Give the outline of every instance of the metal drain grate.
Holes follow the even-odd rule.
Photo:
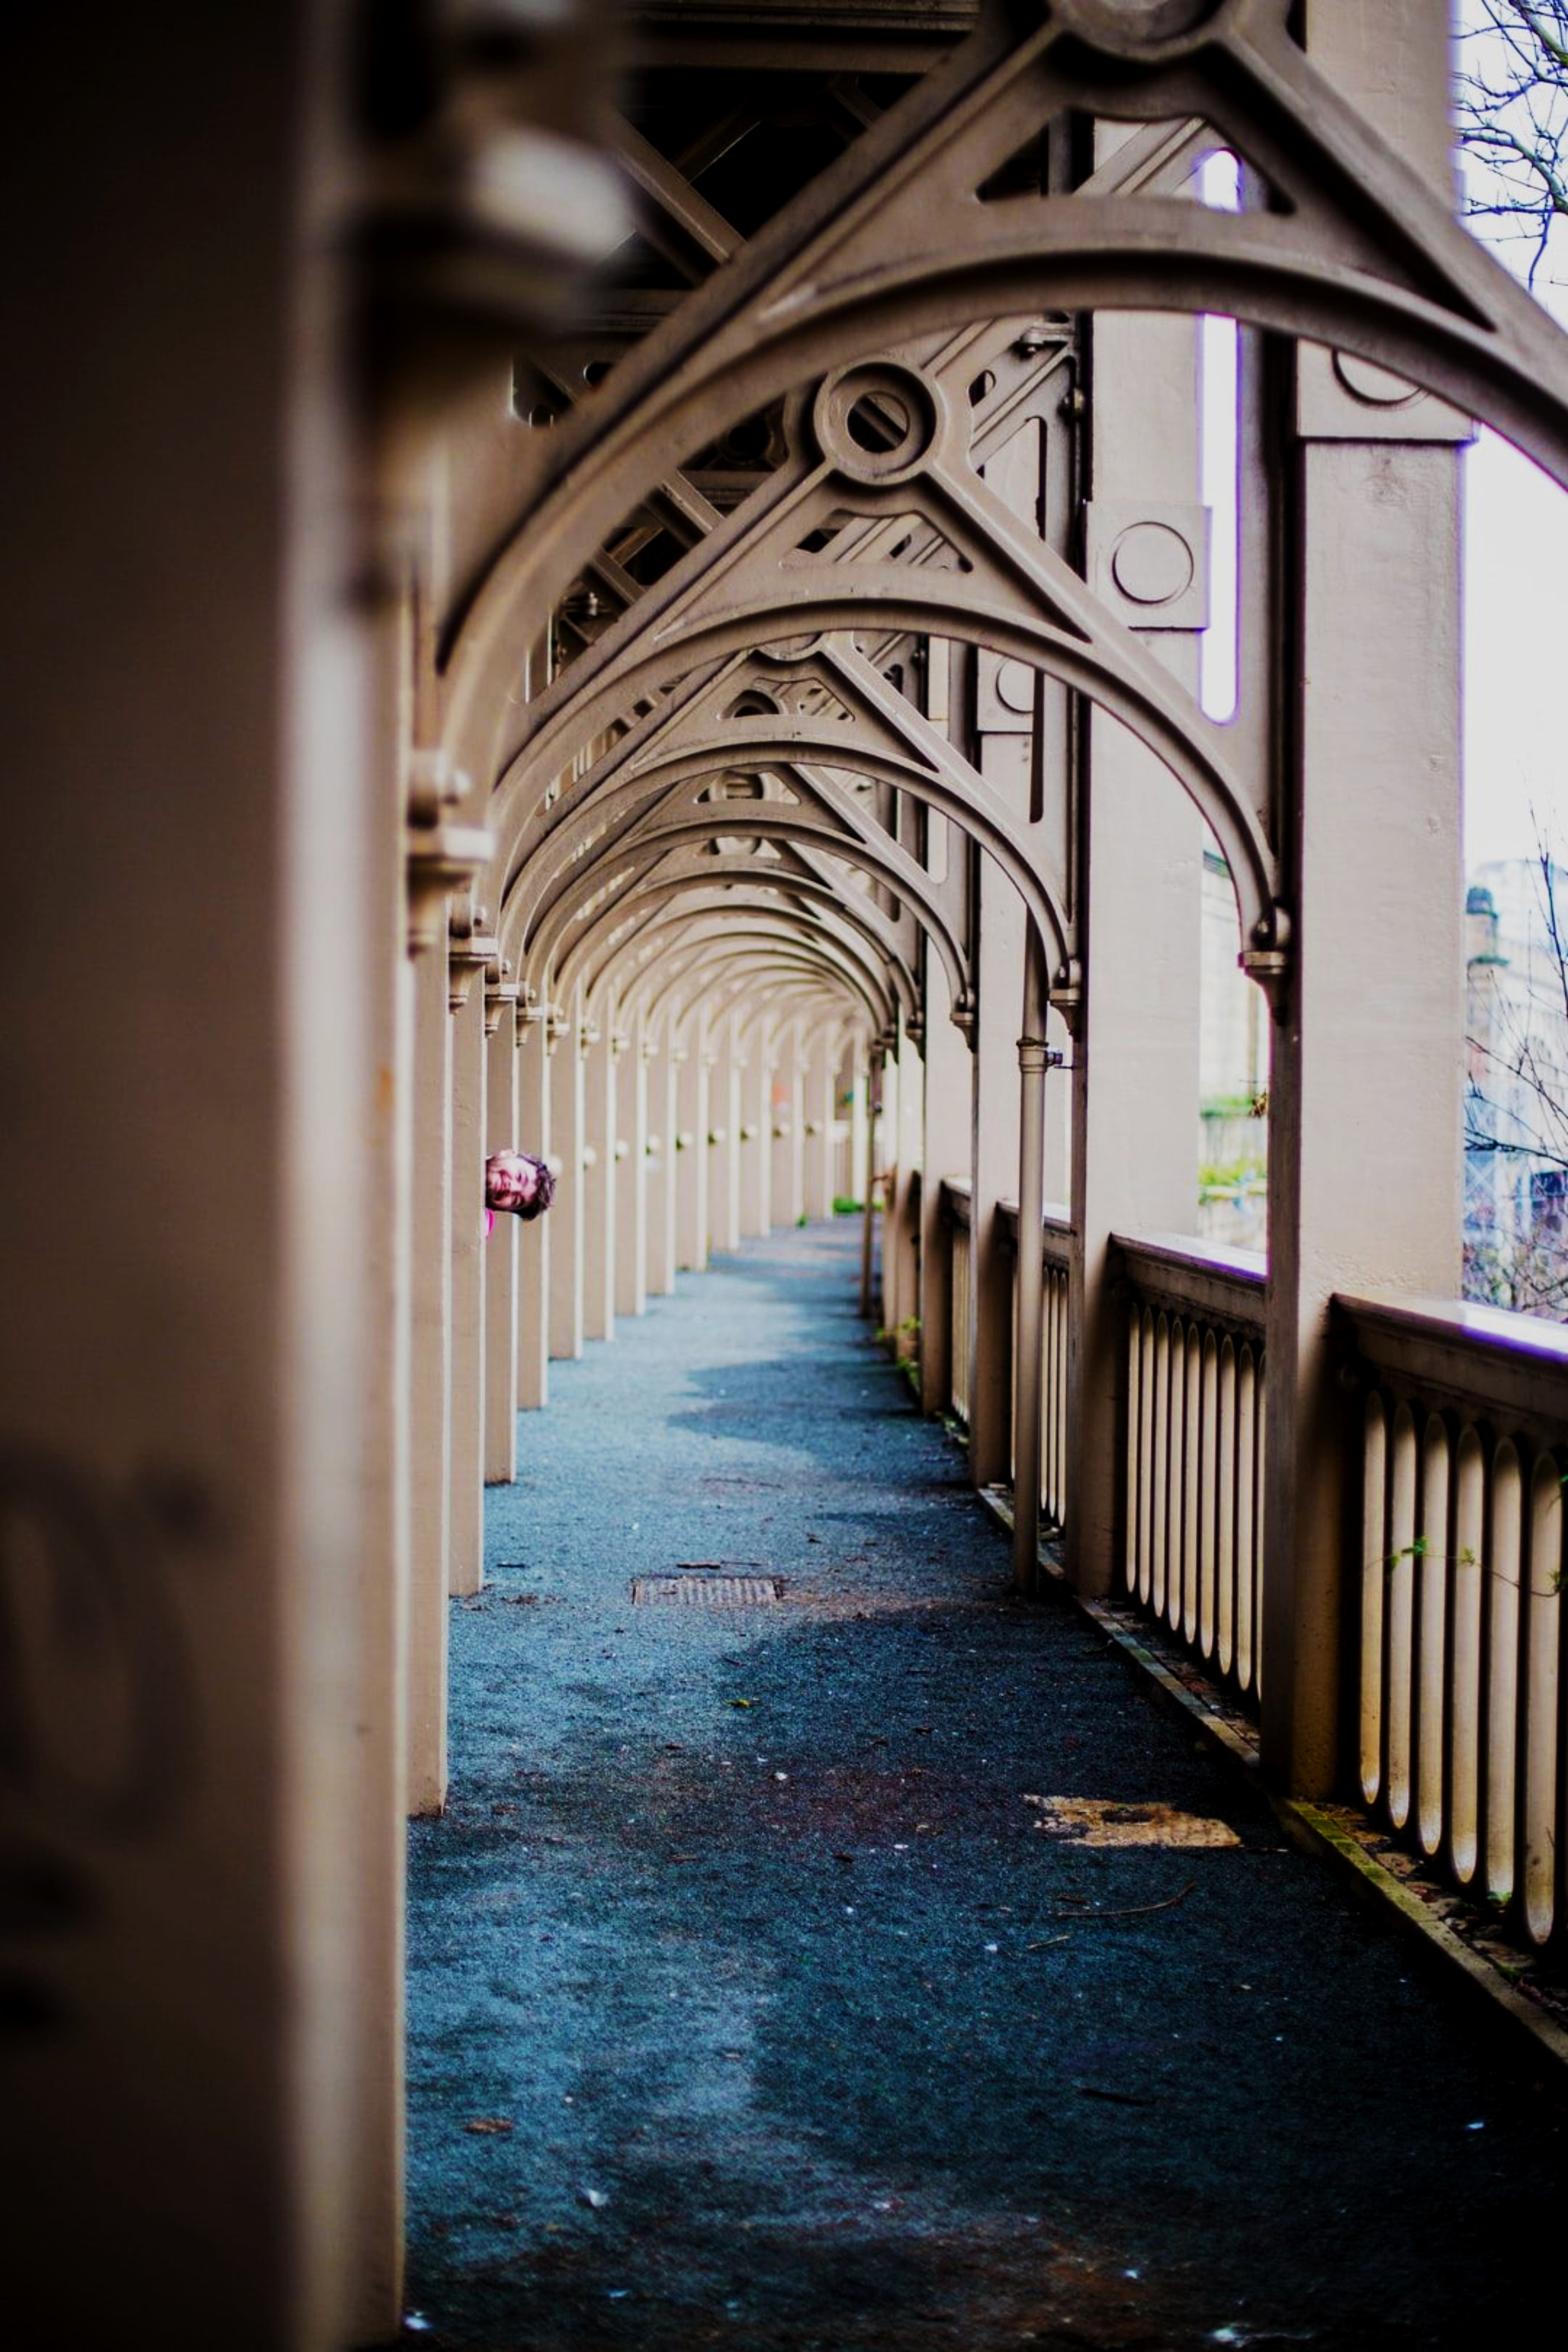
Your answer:
[[[630,1581],[633,1605],[665,1604],[723,1607],[772,1604],[779,1599],[781,1580],[772,1576],[677,1573],[636,1577]]]

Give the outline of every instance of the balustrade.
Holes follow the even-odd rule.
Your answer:
[[[1125,1592],[1254,1708],[1261,1692],[1264,1308],[1264,1261],[1253,1253],[1217,1251],[1184,1239],[1117,1238],[1129,1298],[1125,1444]]]
[[[1417,1852],[1438,1864],[1457,1885],[1511,1908],[1529,1940],[1544,1945],[1568,1912],[1560,1843],[1564,1677],[1563,1670],[1563,1475],[1568,1460],[1568,1331],[1532,1318],[1445,1303],[1414,1305],[1340,1298],[1335,1305],[1353,1348],[1363,1480],[1358,1557],[1345,1595],[1359,1629],[1359,1782],[1362,1800]]]
[[[1559,1832],[1564,1810],[1564,1484],[1568,1472],[1568,1330],[1531,1318],[1459,1305],[1336,1298],[1346,1359],[1347,1443],[1359,1455],[1362,1502],[1345,1584],[1359,1796],[1374,1816],[1458,1886],[1511,1909],[1529,1940],[1544,1946],[1568,1916]],[[1265,1267],[1258,1254],[1218,1251],[1182,1237],[1114,1237],[1128,1303],[1123,1466],[1122,1592],[1256,1713],[1262,1703]],[[1042,1514],[1059,1529],[1071,1506],[1068,1413],[1069,1225],[1057,1211],[1047,1213],[1042,1379]],[[942,1205],[951,1230],[952,1412],[968,1423],[972,1226],[969,1186],[945,1181]]]

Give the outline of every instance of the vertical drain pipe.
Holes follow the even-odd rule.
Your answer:
[[[1020,1594],[1033,1595],[1037,1586],[1041,1481],[1042,1410],[1044,1140],[1045,1074],[1062,1058],[1046,1044],[1047,987],[1043,949],[1031,926],[1026,965],[1022,1036],[1018,1041],[1021,1097],[1020,1158],[1015,1320],[1014,1420],[1015,1454],[1013,1552],[1014,1587]]]
[[[860,1314],[868,1318],[872,1315],[874,1216],[873,1197],[881,1094],[881,1057],[885,1042],[879,1038],[873,1042],[868,1062],[867,1090],[867,1160],[865,1172],[860,1286]]]

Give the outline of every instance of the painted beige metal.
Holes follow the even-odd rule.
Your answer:
[[[637,1317],[646,1312],[648,1284],[648,1219],[649,1213],[648,1150],[651,1043],[647,1014],[640,1007],[627,1006],[618,1039],[615,1124],[616,1154],[626,1151],[617,1163],[615,1314]]]
[[[1361,1397],[1360,1549],[1345,1562],[1359,1624],[1358,1757],[1361,1797],[1406,1844],[1509,1913],[1530,1941],[1542,1946],[1561,1933],[1568,1906],[1563,1845],[1561,1759],[1568,1748],[1561,1661],[1563,1552],[1561,1454],[1568,1433],[1568,1348],[1560,1330],[1526,1318],[1432,1302],[1345,1298],[1335,1304],[1353,1337]]]
[[[517,1475],[517,1442],[519,1336],[519,1265],[521,1227],[514,1216],[499,1215],[482,1253],[485,1326],[484,1352],[484,1484],[512,1484]],[[516,1031],[516,982],[510,982],[506,995],[494,992],[496,1024],[486,1046],[486,1154],[500,1149],[537,1148],[521,1136],[519,1121],[521,1090]]]
[[[1113,1236],[1111,1251],[1128,1295],[1126,1384],[1123,1421],[1125,1521],[1115,1594],[1147,1611],[1215,1678],[1231,1686],[1257,1713],[1261,1695],[1262,1502],[1265,1490],[1265,1278],[1263,1265],[1238,1252],[1226,1255],[1179,1236]]]
[[[614,997],[603,1007],[591,1033],[583,1059],[584,1111],[583,1167],[578,1180],[584,1242],[583,1272],[583,1336],[584,1340],[614,1339],[616,1307],[618,1164],[616,1158],[617,1078]]]
[[[686,1014],[677,1032],[679,1038],[674,1172],[676,1197],[676,1265],[680,1271],[701,1271],[706,1267],[709,1244],[709,1199],[710,1164],[708,1137],[710,1116],[710,1051],[706,1013],[700,1006]]]
[[[483,1585],[485,1440],[485,1276],[484,1161],[487,1134],[485,1005],[482,984],[469,987],[452,1015],[451,1374],[449,1398],[451,1462],[447,1570],[449,1591],[456,1596],[476,1593]]]
[[[331,172],[302,9],[287,5],[226,22],[216,71],[205,11],[40,18],[26,33],[26,100],[8,135],[5,274],[20,368],[9,399],[6,550],[26,586],[6,629],[6,710],[23,789],[8,809],[6,965],[5,1507],[26,1526],[27,1687],[38,1695],[25,1764],[0,1793],[5,1832],[73,1895],[74,1933],[6,1940],[8,1977],[58,2028],[9,2042],[0,2144],[6,2189],[5,2329],[17,2343],[107,2344],[148,2313],[172,2352],[320,2347],[384,2336],[398,2318],[396,1916],[385,1813],[399,1795],[385,1711],[395,1556],[372,1554],[397,1517],[390,1496],[367,1528],[365,1476],[388,1456],[387,1397],[371,1375],[392,1273],[364,1229],[369,1200],[384,1218],[395,1100],[378,1092],[387,1039],[386,876],[402,837],[374,699],[384,675],[342,593],[349,422],[331,361],[334,285],[300,249],[300,179]],[[62,1707],[48,1643],[68,1560],[107,1595],[134,1593],[137,1631],[105,1660],[100,1746]],[[91,109],[92,133],[73,142],[89,88],[136,98]]]
[[[548,1215],[526,1226],[518,1243],[518,1403],[520,1410],[540,1409],[548,1402],[548,1376],[552,1215]],[[518,1139],[521,1147],[554,1162],[552,1135],[552,1053],[547,1035],[548,1024],[535,1003],[520,1011],[518,1028],[519,1076]]]
[[[1193,1135],[1198,1091],[1199,893],[1203,837],[1198,816],[1144,745],[1097,711],[1090,719],[1083,849],[1086,921],[1094,950],[1074,1052],[1072,1220],[1076,1240],[1069,1355],[1069,1444],[1078,1486],[1067,1528],[1067,1573],[1081,1593],[1110,1593],[1118,1553],[1123,1367],[1122,1320],[1110,1243],[1113,1231],[1180,1230],[1195,1217]],[[1194,329],[1187,320],[1115,316],[1094,320],[1095,409],[1093,499],[1115,513],[1122,533],[1155,512],[1185,511],[1196,491],[1198,462]],[[1150,654],[1190,687],[1196,681],[1196,645],[1190,629],[1159,625],[1149,636]]]
[[[1044,1309],[1042,1344],[1042,1444],[1041,1508],[1043,1528],[1058,1534],[1067,1524],[1069,1494],[1074,1484],[1068,1446],[1068,1411],[1071,1236],[1066,1218],[1047,1203],[1044,1234]],[[1058,1082],[1047,1082],[1047,1114],[1053,1092],[1061,1090]]]
[[[1568,469],[1568,366],[1551,324],[1461,231],[1417,163],[1379,139],[1342,90],[1305,58],[1286,32],[1287,0],[1227,0],[1180,49],[1149,37],[1126,11],[1088,18],[1058,0],[1021,41],[999,11],[872,128],[840,164],[690,296],[623,363],[591,409],[584,404],[530,451],[534,477],[511,541],[447,641],[451,720],[457,742],[474,741],[487,768],[501,682],[495,666],[516,611],[546,604],[677,450],[847,356],[1016,308],[1018,289],[1044,306],[1215,309],[1359,353],[1490,417],[1546,465]],[[973,191],[1064,103],[1144,121],[1206,121],[1255,160],[1285,203],[1276,213],[1224,216],[1141,194],[1047,195],[994,209],[973,203]],[[1106,58],[1106,79],[1064,78],[1066,31]]]
[[[1333,1790],[1344,1739],[1337,1642],[1343,1595],[1338,1533],[1348,1474],[1328,1335],[1331,1291],[1376,1286],[1421,1295],[1458,1287],[1461,1142],[1449,1101],[1462,987],[1458,756],[1458,520],[1456,453],[1442,434],[1427,443],[1308,441],[1300,450],[1297,648],[1306,677],[1289,838],[1303,913],[1300,964],[1275,1031],[1270,1104],[1268,1473],[1263,1638],[1272,1681],[1261,1737],[1267,1767],[1296,1792],[1321,1796]],[[1437,33],[1443,14],[1432,0],[1408,0],[1373,19],[1319,16],[1314,34],[1331,45],[1336,74],[1428,174],[1447,174],[1431,126],[1421,123],[1413,87],[1389,68],[1401,38]],[[1352,1203],[1325,1121],[1360,1122],[1374,1114],[1387,1143],[1375,1196]],[[1363,1013],[1372,1000],[1402,1039],[1394,1061],[1374,1050]],[[1368,954],[1352,991],[1342,942],[1353,937]]]
[[[970,1223],[970,1185],[968,1180],[944,1180],[942,1189],[943,1212],[950,1232],[948,1256],[950,1293],[948,1307],[948,1326],[953,1337],[949,1357],[950,1381],[947,1403],[959,1424],[967,1432],[973,1350],[966,1342],[973,1327],[973,1256]]]
[[[650,1065],[650,1131],[648,1140],[648,1289],[651,1296],[668,1296],[673,1292],[677,1267],[677,1138],[679,1127],[679,1064],[675,1047],[673,1013],[667,1012],[661,1016],[647,1014],[658,1051]]]
[[[965,1104],[970,1080],[966,1044],[944,1015],[948,1011],[945,977],[928,951],[926,986],[927,1025],[923,1056],[922,1118],[924,1167],[920,1215],[921,1261],[921,1403],[926,1412],[946,1412],[952,1391],[954,1353],[967,1351],[967,1327],[952,1324],[952,1227],[943,1213],[943,1180],[958,1173],[965,1137],[953,1115],[954,1104]]]
[[[1024,1594],[1033,1594],[1037,1583],[1041,1507],[1045,1265],[1043,1237],[1044,1121],[1047,1051],[1043,1035],[1030,1034],[1033,1024],[1044,1028],[1044,988],[1026,988],[1025,1031],[1017,1045],[1021,1095],[1019,1196],[1015,1297],[1015,1371],[1013,1566],[1015,1588]]]
[[[444,959],[428,953],[415,964],[414,1196],[412,1223],[411,1521],[409,1585],[408,1800],[415,1813],[439,1812],[446,1803],[447,1782],[447,1612],[451,1471],[450,1415],[452,1262],[452,1025]]]
[[[777,1034],[777,1058],[771,1100],[772,1168],[771,1201],[774,1223],[793,1227],[805,1213],[805,1171],[806,1050],[799,1019],[782,1020]]]
[[[553,1359],[574,1360],[583,1354],[584,1234],[583,1173],[585,1139],[584,1027],[580,989],[573,991],[570,1004],[558,1013],[559,1033],[550,1064],[552,1154],[561,1161],[561,1173],[549,1217],[551,1226],[548,1354]]]
[[[1076,1272],[1064,1298],[1059,1234],[1017,1319],[1026,1395],[1043,1363],[1046,1507],[1092,1588],[1110,1479],[1129,1476],[1135,1575],[1183,1637],[1261,1693],[1268,1770],[1285,1786],[1322,1790],[1355,1727],[1369,1791],[1460,1877],[1508,1890],[1531,1934],[1555,1932],[1560,1422],[1493,1424],[1545,1377],[1514,1332],[1476,1339],[1369,1309],[1356,1327],[1368,1372],[1356,1445],[1343,1443],[1328,1308],[1334,1292],[1449,1287],[1458,1135],[1444,1074],[1458,1025],[1454,437],[1481,412],[1568,475],[1563,341],[1449,217],[1439,0],[1308,0],[1303,56],[1279,0],[1194,0],[1187,32],[1110,0],[836,41],[830,9],[794,60],[909,71],[910,92],[746,246],[675,166],[626,131],[624,152],[693,285],[604,384],[535,432],[510,410],[509,373],[590,223],[621,236],[585,113],[535,128],[579,201],[510,220],[477,277],[463,192],[504,123],[480,58],[442,95],[451,138],[393,155],[348,152],[329,57],[337,14],[287,8],[134,29],[95,16],[93,69],[138,103],[70,148],[94,281],[124,303],[82,304],[86,247],[18,213],[15,666],[7,710],[37,784],[12,810],[19,870],[70,882],[22,898],[8,1043],[23,1083],[5,1171],[24,1507],[46,1525],[61,1492],[100,1523],[110,1566],[128,1547],[180,1658],[180,1706],[163,1706],[153,1792],[133,1851],[87,1821],[27,1815],[107,1923],[70,1965],[77,2032],[35,2053],[27,2146],[6,2168],[22,2269],[7,2282],[7,2319],[109,2343],[142,2307],[172,2351],[331,2352],[391,2336],[399,2317],[397,1815],[445,1790],[446,1585],[478,1576],[483,1476],[509,1475],[519,1404],[542,1404],[551,1334],[581,1347],[587,1268],[616,1269],[589,1319],[637,1310],[639,1216],[650,1284],[772,1213],[827,1213],[878,1040],[902,1040],[886,1310],[903,1307],[904,1136],[922,1052],[921,1372],[973,1415],[977,1462],[1005,1474],[1012,1368],[998,1204],[1021,1176],[1028,1250],[1064,1124],[1016,1119],[1022,948],[1030,921],[1051,950],[1046,1034],[1079,1028],[1071,1126]],[[1211,1295],[1224,1277],[1129,1244],[1142,1302],[1130,1355],[1105,1353],[1097,1255],[1113,1229],[1180,1223],[1176,1165],[1182,985],[1165,984],[1200,807],[1235,872],[1245,947],[1279,1013],[1266,1369],[1265,1624],[1247,1580],[1264,1444],[1251,1329],[1238,1339]],[[1176,530],[1195,555],[1166,623],[1199,611],[1199,521],[1183,439],[1184,316],[1226,310],[1310,343],[1298,357],[1283,610],[1250,381],[1245,696],[1222,735],[1190,695],[1190,663],[1148,637],[1148,575],[1118,563],[1128,530]],[[39,20],[15,130],[23,185],[48,186],[78,117],[82,27]],[[1076,194],[1060,173],[1039,196],[976,200],[989,172],[1068,106],[1121,121],[1129,133]],[[511,1128],[563,1161],[558,1205],[543,1225],[479,1241],[484,1142]],[[357,285],[342,259],[393,182],[447,227],[468,310],[395,239]],[[783,457],[723,510],[677,469],[751,410],[786,402]],[[1087,579],[1067,562],[1079,328],[1047,312],[1098,312]],[[1282,200],[1235,218],[1176,193],[1209,122]],[[358,457],[331,368],[350,310],[378,325]],[[116,1137],[116,1183],[88,1221],[62,1217],[83,1135]],[[1044,433],[1045,540],[1006,490],[1023,435]],[[1349,1121],[1385,1139],[1379,1185],[1345,1192],[1336,1139]],[[902,444],[865,452],[851,420],[860,399],[904,404]],[[1353,1610],[1370,1664],[1352,1710],[1338,1685],[1341,1617]],[[687,551],[650,589],[637,576],[650,515]],[[80,628],[79,584],[117,545],[131,568]],[[1092,773],[1086,804],[1067,716],[1068,688],[1089,695]],[[1174,461],[1111,478],[1143,415],[1168,397],[1149,443]],[[1427,388],[1396,411],[1366,397],[1368,363]],[[51,2180],[90,2257],[63,2278]],[[984,751],[946,688],[947,646],[959,646]],[[1363,1505],[1365,1560],[1335,1551],[1342,1506]],[[82,415],[83,384],[117,386],[114,433]],[[189,353],[193,288],[225,331]],[[225,1205],[243,1171],[246,1247],[230,1245]],[[142,2184],[135,2213],[77,2184]],[[1124,1362],[1125,1443],[1104,1443]],[[497,910],[499,940],[472,911],[471,886]]]
[[[1012,1472],[1014,1365],[1012,1345],[1016,1260],[999,1203],[1016,1199],[1021,1135],[1017,1042],[1027,926],[1023,904],[1007,880],[987,860],[978,877],[979,912],[974,987],[977,1003],[971,1107],[970,1367],[966,1377],[970,1478],[979,1486],[1009,1480]],[[1000,730],[981,732],[977,761],[987,782],[1006,800],[1017,823],[1026,819],[1031,785],[1028,739]],[[1031,502],[1027,477],[1016,486],[1020,503]]]

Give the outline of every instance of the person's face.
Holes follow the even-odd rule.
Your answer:
[[[513,1212],[530,1205],[534,1198],[537,1183],[537,1171],[532,1163],[512,1155],[500,1157],[487,1171],[486,1199],[488,1207],[499,1212]]]

